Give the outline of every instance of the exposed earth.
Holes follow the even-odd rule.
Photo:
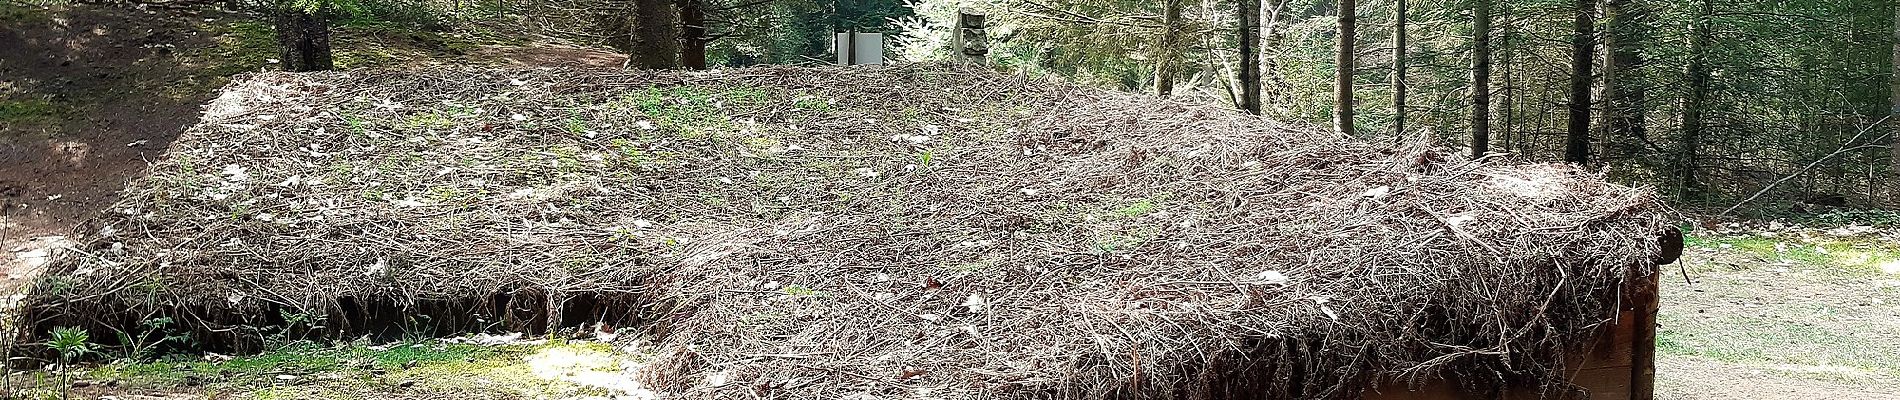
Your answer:
[[[115,203],[117,192],[198,118],[201,106],[235,74],[272,68],[275,59],[273,35],[261,16],[217,10],[214,5],[178,2],[132,7],[121,5],[42,4],[0,0],[0,211],[0,274],[6,282],[18,282],[44,260],[48,248],[61,245],[72,227]],[[474,24],[445,32],[416,31],[385,24],[365,23],[340,27],[335,42],[341,67],[390,68],[439,63],[530,66],[619,66],[626,57],[615,53],[568,45],[551,40],[503,35],[506,30]]]
[[[28,5],[11,4],[0,7],[0,166],[0,203],[6,214],[0,225],[0,245],[13,268],[3,270],[9,281],[31,273],[14,269],[33,266],[45,255],[45,248],[87,215],[109,206],[125,181],[143,169],[150,158],[158,156],[181,131],[195,121],[198,107],[225,78],[206,66],[222,56],[202,49],[217,49],[219,20],[232,17],[221,13],[186,10],[146,11],[102,6],[88,12],[61,13]]]

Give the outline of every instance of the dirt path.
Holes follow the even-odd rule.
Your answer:
[[[0,87],[0,203],[4,203],[4,224],[0,226],[0,272],[10,280],[26,275],[16,268],[31,267],[58,236],[67,235],[76,224],[113,203],[116,192],[197,118],[199,106],[222,81],[207,79],[201,66],[177,49],[206,49],[216,45],[201,29],[205,23],[230,16],[212,12],[155,8],[144,10],[110,7],[59,6],[42,8],[10,2],[0,6]]]
[[[1900,393],[1885,391],[1894,387],[1892,382],[1871,385],[1836,381],[1814,376],[1802,376],[1802,366],[1756,367],[1695,357],[1664,357],[1658,360],[1658,400],[1719,400],[1739,399],[1772,400],[1861,399],[1869,400],[1900,399]]]
[[[1747,235],[1707,239],[1684,255],[1691,285],[1673,267],[1663,281],[1662,311],[1659,315],[1657,386],[1660,399],[1900,399],[1900,275],[1882,269],[1890,263],[1900,263],[1900,243],[1884,237],[1831,237],[1824,234],[1781,234],[1774,236]]]

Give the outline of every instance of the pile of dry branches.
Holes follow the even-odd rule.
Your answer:
[[[463,70],[251,75],[231,85],[147,177],[132,183],[115,209],[87,227],[87,246],[61,261],[25,301],[29,327],[110,326],[164,315],[208,345],[244,342],[246,335],[346,336],[372,332],[393,320],[445,331],[539,329],[578,323],[613,325],[658,353],[640,372],[651,389],[674,398],[1226,398],[1353,398],[1369,380],[1461,375],[1467,382],[1560,381],[1564,355],[1586,344],[1613,315],[1623,282],[1652,273],[1667,212],[1648,191],[1618,186],[1571,167],[1470,162],[1424,145],[1384,147],[1226,111],[988,71],[913,67],[773,68],[668,73],[558,70]]]

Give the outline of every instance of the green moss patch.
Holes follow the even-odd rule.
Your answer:
[[[40,123],[53,120],[67,112],[68,108],[59,104],[43,100],[29,99],[25,100],[0,100],[0,123],[19,124]]]
[[[146,362],[117,362],[84,369],[79,380],[131,392],[168,392],[201,393],[244,399],[346,399],[388,396],[423,398],[561,398],[590,395],[609,395],[614,381],[632,379],[618,374],[642,359],[598,342],[556,341],[533,341],[496,345],[482,345],[430,341],[374,345],[359,343],[326,346],[308,343],[295,344],[261,354],[231,358],[216,356],[177,356]]]

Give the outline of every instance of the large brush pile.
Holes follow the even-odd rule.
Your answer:
[[[88,247],[56,266],[25,302],[29,326],[137,327],[137,321],[169,316],[206,346],[229,346],[270,335],[346,337],[384,329],[529,330],[579,323],[611,325],[659,354],[639,372],[650,388],[671,398],[1353,398],[1371,381],[1456,375],[1468,383],[1561,382],[1567,355],[1588,344],[1614,315],[1624,282],[1652,274],[1666,211],[1648,191],[1613,185],[1570,167],[1470,162],[1422,145],[1388,148],[1236,113],[992,72],[934,67],[770,68],[697,73],[536,70],[252,75],[231,85],[148,176],[131,184],[119,206],[89,227]]]

